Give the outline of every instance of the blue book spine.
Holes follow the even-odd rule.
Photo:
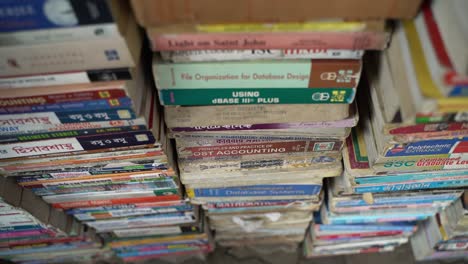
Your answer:
[[[128,257],[143,256],[150,255],[154,255],[169,254],[179,252],[196,250],[200,248],[196,246],[191,246],[189,247],[179,248],[163,249],[159,250],[143,251],[132,252],[124,253],[117,253],[117,256],[124,258]]]
[[[111,11],[106,1],[100,0],[66,0],[2,0],[0,3],[0,33],[7,32],[12,32],[30,30],[40,30],[66,28],[106,23],[112,23],[113,19]]]
[[[393,184],[389,184],[373,186],[357,186],[353,188],[356,193],[366,193],[371,192],[369,193],[390,192],[404,191],[415,190],[434,189],[443,188],[464,187],[468,186],[468,180],[453,180],[449,181],[430,182],[418,183],[413,183]]]
[[[409,196],[393,197],[375,198],[374,201],[373,206],[382,205],[411,204],[415,203],[417,204],[424,203],[428,203],[448,201],[452,201],[458,198],[458,195],[447,194],[445,195],[435,195],[415,196],[413,197]],[[359,199],[360,200],[355,200],[339,201],[335,203],[335,207],[346,207],[363,206],[367,206],[368,204],[365,200]]]
[[[240,187],[216,188],[194,189],[193,194],[194,197],[238,197],[261,196],[302,196],[300,195],[308,196],[315,195],[319,194],[321,189],[322,185],[310,184],[297,184],[299,185],[291,184],[279,184],[275,185],[260,185]]]
[[[468,175],[468,170],[458,170],[456,171],[436,171],[428,173],[427,172],[421,173],[400,174],[396,175],[388,175],[384,177],[380,176],[362,177],[355,178],[355,182],[358,184],[377,184],[381,183],[400,182],[417,180],[421,180],[437,178],[443,178],[454,177],[464,175]]]
[[[369,215],[363,216],[359,215],[355,215],[337,216],[329,217],[329,224],[334,225],[360,224],[379,223],[383,222],[402,221],[419,221],[424,220],[434,214],[433,212],[422,214],[410,214],[388,215]]]
[[[108,110],[86,111],[79,111],[57,112],[59,113],[51,112],[32,113],[24,114],[0,115],[0,128],[5,128],[1,130],[8,130],[12,131],[15,130],[21,132],[24,128],[41,125],[50,125],[70,123],[92,122],[135,119],[136,115],[132,109],[119,109],[117,110]]]
[[[409,232],[414,230],[414,226],[413,225],[405,226],[393,225],[390,224],[386,225],[352,225],[354,226],[346,225],[319,225],[319,230],[322,231],[349,231],[351,227],[353,230],[368,231],[388,231],[399,230],[405,232]]]
[[[457,151],[457,145],[462,145],[468,141],[468,137],[465,137],[461,139],[445,139],[427,140],[416,142],[414,142],[402,145],[397,144],[387,151],[384,156],[387,157],[417,156],[426,155],[436,155],[456,153]]]
[[[43,227],[39,225],[25,225],[23,226],[13,226],[1,227],[0,229],[0,233],[4,233],[16,231],[33,230],[43,229]]]

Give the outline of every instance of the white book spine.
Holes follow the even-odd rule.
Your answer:
[[[277,50],[271,49],[269,50],[204,50],[182,51],[165,51],[161,52],[162,58],[167,61],[178,62],[217,61],[234,61],[243,60],[266,59],[360,59],[365,52],[362,50],[348,50],[326,49],[312,49],[308,50],[304,49]]]
[[[66,41],[75,41],[115,37],[120,35],[119,31],[115,23],[107,23],[103,24],[66,28],[62,28],[38,30],[33,30],[12,32],[0,33],[0,47],[8,46],[27,45],[47,44]]]

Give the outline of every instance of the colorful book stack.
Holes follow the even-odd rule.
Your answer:
[[[175,139],[181,181],[185,186],[187,194],[193,204],[201,204],[208,216],[210,228],[215,231],[215,241],[222,246],[252,246],[282,244],[299,246],[312,219],[312,212],[319,210],[323,197],[323,178],[340,176],[342,172],[341,152],[345,139],[358,121],[358,112],[353,104],[362,70],[361,58],[365,49],[384,49],[390,36],[385,29],[383,20],[357,21],[330,20],[306,22],[293,21],[268,24],[248,21],[218,24],[178,23],[146,23],[143,12],[150,12],[165,5],[164,0],[154,4],[150,1],[133,1],[134,9],[150,40],[153,51],[153,73],[169,132]]]
[[[307,256],[314,256],[344,253],[391,250],[397,245],[410,241],[416,260],[430,260],[440,258],[462,258],[467,256],[467,231],[466,212],[463,208],[461,196],[468,185],[468,151],[466,114],[468,110],[467,79],[468,75],[466,49],[460,49],[462,36],[467,36],[465,16],[459,12],[468,8],[466,1],[433,1],[425,3],[416,19],[397,23],[390,47],[382,53],[371,54],[366,59],[367,66],[360,91],[358,103],[360,107],[360,125],[354,129],[343,150],[344,172],[342,176],[331,181],[328,191],[328,201],[315,225],[310,232],[305,249]],[[355,229],[354,224],[367,224]],[[368,235],[362,230],[370,230]],[[331,240],[328,235],[336,235]]]
[[[26,211],[12,206],[0,199],[0,259],[11,261],[15,263],[53,263],[90,262],[94,260],[105,259],[109,259],[110,255],[110,251],[101,249],[100,244],[86,239],[80,236],[70,237],[58,230],[50,226],[45,225]]]
[[[150,68],[142,47],[140,30],[137,26],[128,1],[29,0],[19,1],[8,0],[0,2],[0,55],[2,63],[0,77],[0,163],[2,175],[15,178],[24,191],[38,196],[52,208],[64,212],[65,228],[72,224],[74,233],[85,233],[92,238],[101,240],[123,260],[137,260],[170,255],[209,250],[208,237],[199,218],[198,210],[183,199],[178,180],[163,149],[169,145],[164,134],[164,124],[160,114],[150,75],[144,71]],[[38,205],[22,201],[21,205],[34,214]]]

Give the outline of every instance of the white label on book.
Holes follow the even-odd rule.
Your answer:
[[[0,88],[18,88],[37,87],[42,86],[63,85],[79,83],[89,83],[91,82],[86,72],[74,72],[70,73],[49,74],[28,76],[18,77],[4,78],[0,78]]]
[[[179,234],[182,232],[180,227],[176,226],[172,227],[144,228],[116,230],[112,232],[118,237],[137,237],[141,236],[158,235],[172,235]]]
[[[24,157],[38,155],[60,153],[84,150],[81,145],[76,138],[67,138],[65,139],[58,139],[39,141],[1,145],[0,148],[0,157],[5,158]]]

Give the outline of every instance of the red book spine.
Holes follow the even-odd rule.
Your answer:
[[[399,235],[403,233],[400,231],[379,231],[377,232],[372,232],[354,233],[350,234],[330,235],[324,235],[315,237],[318,239],[331,240],[337,239],[354,238],[374,237],[381,236],[388,236]]]
[[[105,99],[110,99],[123,97],[127,96],[125,90],[121,89],[108,89],[110,90],[88,91],[74,92],[68,93],[54,94],[35,96],[16,97],[4,98],[0,98],[0,107],[15,106],[32,106],[48,104],[52,104],[74,102],[94,100]]]
[[[98,200],[80,201],[72,202],[54,203],[51,205],[55,208],[61,209],[82,208],[86,207],[105,206],[113,205],[128,204],[148,202],[174,201],[180,200],[180,195],[166,195],[164,196],[148,196],[144,197],[126,198],[118,198],[114,199]]]
[[[447,85],[468,85],[468,77],[459,75],[454,69],[446,48],[438,26],[431,9],[430,1],[427,1],[423,6],[422,10],[429,37],[431,41],[438,60],[440,64],[441,64],[448,69],[444,76],[444,80]]]

